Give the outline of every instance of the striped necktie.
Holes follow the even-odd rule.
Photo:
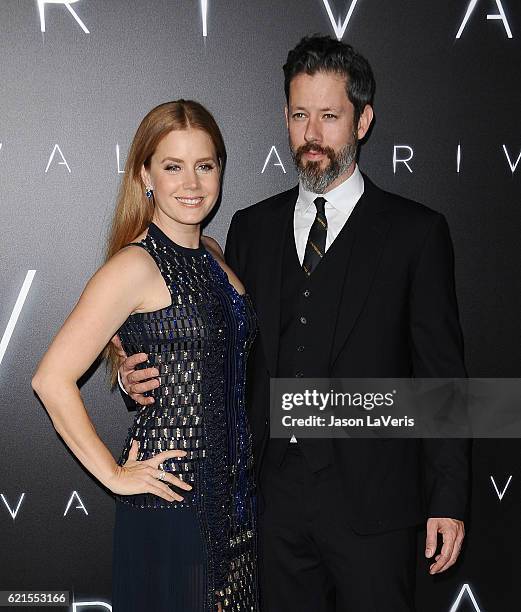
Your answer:
[[[307,275],[309,276],[321,260],[325,252],[327,232],[327,221],[325,213],[325,206],[326,200],[321,197],[317,197],[314,201],[317,211],[314,221],[310,229],[307,242],[302,266]]]

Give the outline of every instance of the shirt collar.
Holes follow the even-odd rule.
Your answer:
[[[351,176],[329,192],[322,194],[317,194],[304,189],[301,182],[299,182],[299,193],[296,206],[301,212],[306,213],[311,206],[314,206],[314,200],[318,197],[324,197],[328,203],[340,212],[348,214],[354,207],[364,191],[364,184],[363,177],[357,165],[356,166]]]

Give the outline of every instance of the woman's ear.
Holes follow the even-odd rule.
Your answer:
[[[153,189],[153,187],[151,183],[149,172],[147,170],[144,165],[143,165],[140,172],[141,178],[143,182],[143,186],[147,188],[149,187]]]

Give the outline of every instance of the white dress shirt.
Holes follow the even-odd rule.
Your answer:
[[[356,204],[364,192],[364,180],[356,164],[354,171],[350,177],[330,191],[324,194],[318,194],[307,191],[299,183],[299,193],[294,212],[294,229],[295,243],[300,264],[302,265],[309,233],[317,212],[313,201],[318,197],[322,197],[326,200],[325,213],[328,225],[325,248],[326,252],[340,232],[348,219]]]
[[[294,212],[294,231],[295,243],[299,261],[302,266],[309,233],[317,212],[313,201],[320,196],[326,200],[325,211],[327,222],[327,231],[325,251],[327,251],[344,226],[355,206],[364,192],[364,184],[363,177],[356,164],[354,171],[349,178],[330,191],[324,194],[318,194],[307,191],[299,183],[299,193]],[[293,443],[297,442],[296,436],[292,435],[289,441]]]

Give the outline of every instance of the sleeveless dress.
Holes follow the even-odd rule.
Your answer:
[[[139,406],[118,463],[126,462],[133,439],[139,443],[138,460],[147,459],[164,450],[179,449],[187,451],[186,457],[167,459],[160,467],[192,485],[192,491],[177,490],[185,499],[181,502],[169,502],[152,494],[116,496],[113,567],[113,609],[117,612],[214,612],[219,602],[224,612],[258,611],[255,505],[251,439],[244,402],[246,360],[256,332],[256,321],[250,298],[239,294],[229,282],[226,274],[204,246],[192,249],[177,245],[152,223],[145,238],[137,244],[151,254],[171,294],[171,306],[153,312],[132,314],[117,332],[127,355],[143,352],[148,354],[148,360],[139,367],[158,367],[160,386],[149,393],[156,399],[153,405]]]

